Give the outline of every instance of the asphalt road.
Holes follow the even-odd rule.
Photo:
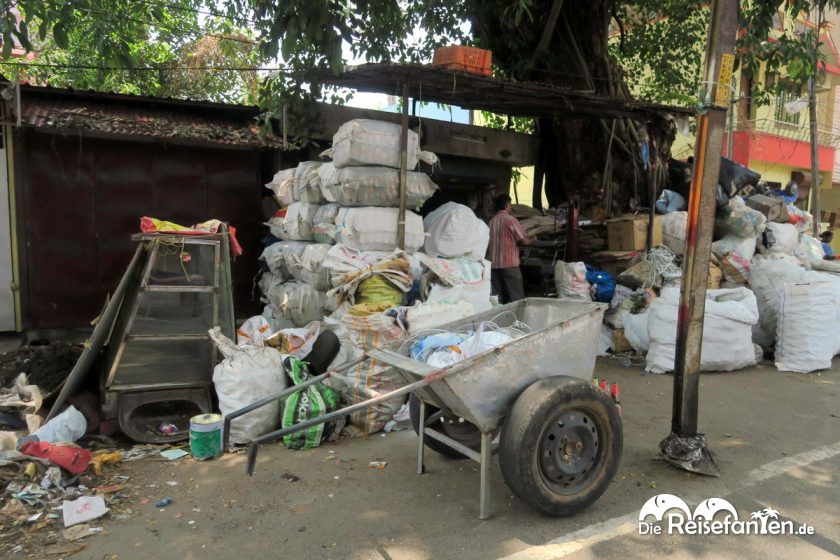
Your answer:
[[[127,519],[102,518],[106,533],[87,538],[86,547],[72,558],[167,559],[262,558],[439,559],[616,559],[661,557],[686,558],[835,558],[840,556],[840,484],[840,409],[838,368],[818,375],[781,373],[768,364],[738,372],[703,375],[701,383],[701,424],[723,473],[719,479],[693,475],[654,461],[659,440],[669,432],[672,376],[642,375],[640,368],[623,368],[614,360],[599,360],[597,376],[621,382],[625,440],[623,461],[611,486],[599,501],[579,515],[555,519],[537,513],[510,494],[495,463],[492,474],[492,519],[478,520],[478,473],[474,462],[446,460],[429,451],[426,474],[415,475],[416,437],[408,432],[349,439],[298,453],[273,444],[262,451],[254,478],[246,476],[244,455],[232,454],[203,464],[186,459],[171,463],[144,461],[121,467],[119,474],[131,475]],[[813,525],[814,535],[691,536],[638,534],[638,513],[647,499],[662,493],[678,495],[692,508],[709,497],[726,498],[743,519],[768,506],[778,511],[780,519]],[[161,512],[151,504],[165,494],[175,502]],[[368,469],[369,461],[388,461],[385,469]]]

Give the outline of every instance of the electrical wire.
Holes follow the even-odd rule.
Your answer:
[[[171,25],[167,25],[162,22],[155,22],[101,11],[88,8],[76,7],[73,9],[83,12],[102,16],[106,16],[121,20],[148,26],[186,35],[192,35],[196,37],[214,37],[225,40],[247,44],[256,45],[255,41],[248,40],[215,33],[206,33],[200,30],[181,29]]]
[[[34,67],[76,69],[104,70],[147,71],[186,70],[208,70],[253,71],[263,71],[278,72],[283,75],[294,76],[295,74],[282,67],[246,67],[224,66],[199,66],[195,67],[183,66],[132,66],[128,67],[97,65],[75,64],[39,63],[0,61],[0,65],[26,67]]]
[[[213,16],[231,21],[238,21],[256,25],[257,21],[246,18],[241,18],[216,12],[207,11],[194,8],[190,8],[162,2],[155,2],[151,0],[135,0],[138,2],[153,6],[168,8],[188,12],[196,13],[196,14]]]

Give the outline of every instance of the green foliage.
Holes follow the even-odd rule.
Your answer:
[[[703,55],[707,38],[709,12],[708,3],[685,0],[626,0],[618,6],[617,15],[623,24],[625,33],[621,37],[618,24],[613,27],[614,36],[610,46],[612,54],[621,64],[633,92],[639,97],[657,101],[691,105],[696,103],[702,72]],[[738,45],[739,63],[748,74],[757,75],[762,62],[766,65],[766,71],[776,73],[780,78],[768,88],[753,91],[753,103],[766,103],[783,91],[800,91],[814,72],[814,29],[798,30],[789,24],[784,30],[774,29],[773,17],[783,9],[788,19],[814,14],[820,1],[825,7],[837,9],[840,5],[838,0],[755,0],[751,2],[741,2],[740,27],[744,32],[739,34]]]
[[[610,52],[622,67],[631,90],[637,97],[658,102],[688,106],[695,104],[702,74],[703,55],[708,31],[709,10],[708,4],[683,0],[629,0],[621,3],[616,13],[617,19],[623,23],[623,35],[618,24],[612,27],[613,35],[610,45]]]
[[[288,123],[312,112],[306,105],[313,100],[341,100],[345,94],[313,83],[323,72],[341,72],[349,61],[429,61],[436,46],[455,43],[493,42],[496,58],[507,62],[496,73],[517,77],[533,61],[533,49],[552,2],[531,0],[415,0],[141,0],[0,0],[0,36],[3,58],[8,60],[15,45],[39,53],[36,61],[61,66],[105,66],[115,68],[31,68],[19,71],[20,76],[56,84],[147,94],[200,96],[219,100],[254,99],[259,88],[264,109],[278,117],[285,108]],[[694,0],[599,0],[588,7],[594,12],[610,5],[614,16],[610,53],[620,64],[633,93],[642,98],[686,105],[693,104],[700,86],[702,57],[708,23],[708,3]],[[809,29],[770,33],[775,12],[783,7],[790,17],[811,10],[820,1],[830,8],[840,8],[840,0],[756,0],[741,3],[740,64],[753,73],[762,61],[782,77],[773,88],[790,90],[805,83],[813,71],[814,30]],[[277,73],[261,84],[257,72],[202,72],[202,66],[255,66],[266,60],[280,60],[290,71]],[[550,48],[535,59],[540,69],[562,68],[562,58],[570,54]],[[554,38],[562,42],[567,31],[559,24]],[[136,68],[150,66],[162,68],[158,73]],[[184,66],[184,71],[164,70]],[[4,74],[15,74],[6,65]],[[248,44],[255,37],[259,45]]]
[[[0,70],[5,76],[38,84],[134,94],[165,96],[235,102],[257,102],[258,74],[252,71],[205,70],[206,66],[251,68],[260,64],[256,39],[251,33],[236,26],[230,20],[204,17],[201,0],[18,0],[16,13],[10,10],[0,12],[0,34],[3,38],[4,57],[10,64],[0,66]],[[31,60],[9,59],[14,44],[10,36],[17,39],[20,47],[32,52]],[[11,29],[10,35],[1,31]]]

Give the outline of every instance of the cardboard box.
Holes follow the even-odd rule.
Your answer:
[[[600,251],[592,254],[589,260],[590,263],[597,268],[615,276],[628,269],[642,258],[643,253],[638,251]]]
[[[612,346],[614,354],[620,354],[634,349],[626,337],[623,329],[617,329],[612,331]]]
[[[639,214],[625,216],[607,221],[607,228],[608,250],[613,251],[628,251],[643,250],[646,248],[648,215]],[[657,215],[654,220],[652,246],[662,245],[662,231],[661,216]]]
[[[780,223],[788,223],[789,217],[786,205],[782,199],[759,194],[748,197],[746,201],[746,206],[760,212],[767,217],[768,221]]]

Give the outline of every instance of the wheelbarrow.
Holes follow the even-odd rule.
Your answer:
[[[608,487],[618,467],[623,447],[622,425],[616,405],[606,393],[591,383],[604,307],[596,303],[531,297],[442,326],[440,330],[463,330],[492,320],[501,329],[523,323],[531,327],[528,333],[441,369],[388,349],[368,349],[362,357],[226,416],[224,432],[225,448],[232,419],[330,377],[342,378],[342,372],[369,357],[393,367],[407,385],[398,389],[254,439],[249,443],[247,472],[253,476],[259,445],[399,396],[409,395],[411,421],[419,436],[417,473],[425,473],[424,454],[426,446],[448,457],[472,459],[480,464],[480,519],[488,519],[490,512],[489,472],[492,453],[498,453],[504,481],[518,497],[536,509],[551,515],[572,515],[595,501]]]

